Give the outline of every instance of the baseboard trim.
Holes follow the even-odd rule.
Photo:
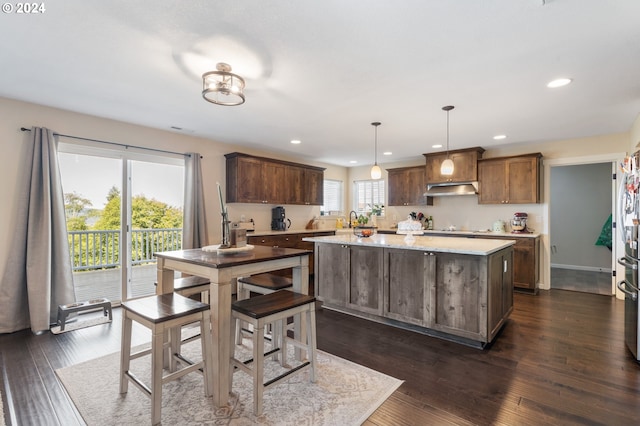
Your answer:
[[[601,272],[610,273],[612,272],[611,268],[594,267],[588,266],[573,265],[559,264],[553,264],[549,265],[553,268],[576,270],[595,272]]]

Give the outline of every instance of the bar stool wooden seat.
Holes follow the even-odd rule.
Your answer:
[[[212,395],[212,377],[209,367],[211,363],[211,356],[208,348],[211,344],[210,331],[210,308],[208,304],[202,303],[174,293],[150,296],[122,302],[123,321],[122,342],[120,365],[120,394],[127,393],[129,380],[151,399],[152,424],[157,424],[161,422],[162,385],[192,372],[201,372],[204,377],[204,389],[206,397]],[[180,352],[179,347],[181,326],[199,321],[200,326],[202,358],[201,362],[194,362],[184,357]],[[151,330],[152,335],[151,348],[131,354],[131,337],[133,320]],[[151,354],[151,386],[149,387],[130,371],[130,360]],[[163,371],[165,348],[168,344],[171,351],[169,361],[170,373],[165,375]],[[163,343],[166,331],[170,334],[169,344]],[[185,367],[177,369],[178,362]]]
[[[204,303],[209,303],[210,280],[206,278],[195,276],[190,276],[188,277],[178,278],[174,279],[174,293],[187,297],[199,294],[201,295],[200,300]],[[199,338],[201,334],[196,334],[189,337],[182,339],[181,343],[184,344],[188,343]],[[157,281],[153,284],[157,286]]]
[[[251,291],[262,295],[285,289],[287,290],[291,290],[293,286],[292,278],[271,273],[263,273],[250,276],[237,278],[237,300],[249,299]],[[236,325],[236,344],[242,344],[242,326]]]
[[[178,278],[174,279],[174,292],[186,297],[198,294],[202,295],[201,301],[207,303],[209,302],[208,293],[210,289],[210,281],[206,278],[195,276],[190,276],[188,277]],[[157,281],[153,284],[157,286]]]
[[[315,382],[316,346],[315,297],[284,290],[237,301],[232,304],[232,315],[234,319],[239,319],[252,325],[254,329],[252,337],[253,349],[252,358],[248,360],[242,360],[232,357],[231,362],[231,380],[236,369],[240,369],[252,376],[253,386],[254,414],[258,416],[262,413],[263,405],[263,394],[265,390],[293,374],[309,370],[310,382]],[[269,357],[274,354],[278,354],[281,366],[287,367],[287,341],[295,346],[306,350],[307,360],[293,368],[288,368],[286,372],[265,382],[264,377],[264,366],[265,356]],[[307,327],[304,341],[300,340],[301,336],[288,337],[284,325],[287,318],[298,314],[305,315]],[[273,347],[268,353],[264,354],[264,329],[266,324],[270,324],[279,329],[278,339],[272,339]]]

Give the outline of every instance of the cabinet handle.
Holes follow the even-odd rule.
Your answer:
[[[502,262],[504,262],[504,269],[503,271],[505,274],[508,270],[508,263],[506,259]]]

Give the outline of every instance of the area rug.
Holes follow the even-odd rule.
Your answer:
[[[202,375],[190,374],[163,385],[162,425],[187,425],[204,424],[227,425],[360,425],[401,385],[402,381],[319,350],[317,356],[317,381],[310,384],[307,372],[295,375],[265,391],[263,415],[257,417],[253,415],[252,385],[249,376],[242,372],[236,372],[233,381],[233,396],[228,407],[216,409],[211,405],[211,399],[204,396]],[[119,353],[114,353],[91,361],[57,370],[57,374],[88,425],[137,425],[150,423],[150,400],[131,383],[127,394],[119,395]],[[132,360],[131,370],[148,384],[150,367],[148,357]],[[183,352],[192,359],[200,359],[199,341],[184,345]],[[265,364],[265,377],[269,378],[277,374],[281,367],[276,362],[270,361]],[[250,340],[245,339],[242,346],[236,350],[250,355]]]
[[[7,423],[5,423],[3,407],[3,398],[1,390],[0,392],[0,426],[3,426]]]

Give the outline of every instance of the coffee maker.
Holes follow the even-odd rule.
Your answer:
[[[284,231],[288,229],[291,225],[291,221],[285,217],[285,210],[283,206],[279,206],[272,209],[272,215],[271,230]]]

